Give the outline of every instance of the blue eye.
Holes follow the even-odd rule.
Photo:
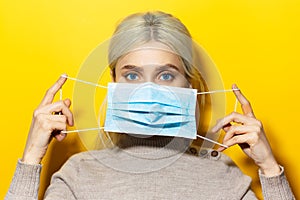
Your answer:
[[[129,80],[138,80],[139,78],[137,74],[133,73],[130,73],[126,75],[125,78]]]
[[[169,81],[173,80],[174,76],[173,75],[168,73],[166,73],[162,74],[159,78],[161,80],[165,81]]]

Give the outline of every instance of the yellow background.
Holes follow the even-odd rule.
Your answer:
[[[299,102],[299,76],[300,58],[299,53],[300,39],[300,2],[296,0],[195,0],[191,1],[157,0],[146,1],[136,0],[119,1],[113,0],[89,0],[85,1],[81,0],[22,1],[0,0],[0,38],[1,50],[0,54],[1,68],[0,88],[1,92],[0,187],[0,198],[4,197],[14,172],[17,159],[21,157],[30,124],[33,111],[39,103],[46,90],[58,77],[61,73],[66,72],[71,76],[75,77],[81,64],[96,46],[111,35],[118,21],[125,16],[138,11],[159,10],[169,12],[180,18],[186,24],[196,41],[202,45],[215,62],[221,73],[226,89],[235,81],[251,101],[257,117],[262,121],[278,161],[285,166],[286,172],[295,194],[300,199],[300,168],[299,144],[300,136],[298,131],[300,107]],[[49,180],[49,176],[58,169],[60,164],[72,154],[82,150],[78,137],[74,134],[68,136],[67,140],[60,144],[52,143],[44,163],[44,168],[42,180],[42,191]],[[227,151],[244,172],[254,178],[253,188],[261,199],[256,170],[253,163],[235,146]],[[65,88],[65,96],[72,96],[72,84]]]

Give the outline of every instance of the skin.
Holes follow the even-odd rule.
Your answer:
[[[190,87],[184,76],[184,70],[182,62],[177,55],[172,53],[168,47],[156,42],[152,42],[144,45],[120,58],[116,65],[115,72],[116,76],[111,78],[116,82],[136,83],[151,82],[163,85],[182,87]],[[241,147],[245,154],[252,158],[263,174],[267,176],[274,176],[280,174],[280,169],[274,157],[268,141],[265,134],[262,123],[256,119],[252,108],[249,102],[241,92],[240,90],[235,90],[234,93],[241,105],[243,113],[238,113],[234,112],[217,121],[216,125],[210,131],[216,132],[223,130],[226,132],[222,143],[230,147],[237,144]],[[39,164],[44,156],[53,137],[61,141],[67,136],[64,134],[51,135],[54,130],[66,130],[67,125],[73,126],[73,115],[69,108],[71,104],[71,100],[67,99],[53,103],[54,96],[64,84],[67,78],[60,77],[56,82],[46,93],[41,103],[34,112],[31,126],[22,159],[23,162],[29,164]],[[62,115],[53,115],[54,112],[62,112]],[[217,150],[222,151],[226,149],[221,147]],[[238,88],[234,84],[232,88]]]
[[[31,164],[36,164],[40,163],[46,152],[49,144],[53,137],[51,133],[55,130],[66,130],[67,124],[73,127],[73,117],[72,113],[69,109],[71,102],[69,99],[67,99],[53,103],[54,96],[64,84],[67,79],[61,76],[52,87],[48,89],[42,101],[33,114],[33,117],[26,144],[23,155],[22,160],[24,163]],[[62,141],[66,136],[65,134],[59,134],[54,136],[58,141]],[[62,115],[53,115],[54,112],[62,112]]]
[[[241,105],[242,110],[243,114],[233,112],[218,121],[212,129],[213,132],[217,132],[222,129],[226,132],[222,142],[229,147],[238,144],[246,155],[253,159],[256,164],[260,169],[263,174],[270,177],[280,174],[280,168],[273,154],[269,143],[266,137],[262,122],[257,119],[256,118],[250,103],[245,97],[240,90],[234,90],[234,93],[238,100]],[[221,151],[225,150],[225,147],[221,147],[217,150]],[[234,89],[239,88],[234,84],[232,87]],[[232,125],[234,121],[234,125]]]
[[[134,83],[153,82],[157,84],[170,86],[183,87],[189,87],[189,84],[184,75],[184,70],[183,63],[178,55],[174,54],[168,47],[160,43],[156,42],[151,42],[134,49],[130,52],[119,59],[116,65],[115,71],[116,77],[111,78],[116,82]]]

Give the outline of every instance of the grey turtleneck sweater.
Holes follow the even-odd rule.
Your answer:
[[[205,200],[214,199],[222,199],[226,200],[241,199],[257,199],[250,188],[251,179],[242,173],[234,163],[225,155],[210,149],[203,149],[197,156],[190,154],[184,152],[189,144],[185,140],[176,138],[150,138],[140,139],[132,137],[126,137],[126,139],[119,143],[119,147],[101,150],[84,152],[71,157],[58,172],[53,175],[50,185],[45,194],[45,199],[141,199],[201,199]],[[6,197],[7,200],[12,199],[37,199],[38,193],[41,165],[28,165],[19,161],[15,173],[14,177]],[[259,173],[262,186],[264,199],[276,200],[295,199],[287,181],[282,167],[281,175],[273,177],[266,177]]]

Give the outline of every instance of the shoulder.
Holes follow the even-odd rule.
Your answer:
[[[105,149],[101,150],[99,150],[89,151],[81,152],[73,155],[68,159],[64,165],[65,166],[77,166],[80,164],[92,162],[96,161],[107,156],[107,150]]]
[[[251,178],[250,177],[245,175],[231,158],[225,154],[209,148],[202,148],[193,156],[189,156],[189,161],[190,159],[193,163],[193,167],[194,166],[200,170],[205,171],[205,174],[210,174],[210,175],[226,177],[231,179],[232,177],[245,180],[247,182],[251,182]],[[193,157],[195,158],[190,158]]]
[[[248,192],[249,192],[252,179],[248,176],[244,174],[231,158],[226,155],[225,154],[212,149],[201,149],[197,155],[192,156],[188,156],[188,160],[192,162],[192,166],[189,171],[193,177],[199,177],[200,183],[205,183],[209,185],[204,185],[201,187],[207,187],[212,186],[208,183],[211,183],[217,188],[225,194],[228,195],[233,194],[232,198],[225,198],[228,199],[236,199],[236,195],[241,197],[244,196]]]
[[[60,171],[70,170],[71,167],[73,171],[74,170],[78,170],[76,171],[79,172],[85,170],[95,170],[106,168],[106,161],[109,160],[109,161],[113,159],[114,160],[119,159],[115,156],[118,155],[118,150],[107,148],[109,149],[93,150],[87,151],[75,154],[70,157],[61,168]]]
[[[88,175],[88,173],[95,173],[95,171],[100,171],[104,168],[101,162],[99,162],[101,158],[106,156],[105,150],[98,150],[96,151],[90,151],[82,152],[72,155],[62,166],[53,176],[52,178],[56,178],[72,180],[73,181],[78,178],[84,176]],[[100,156],[103,154],[105,156]]]

